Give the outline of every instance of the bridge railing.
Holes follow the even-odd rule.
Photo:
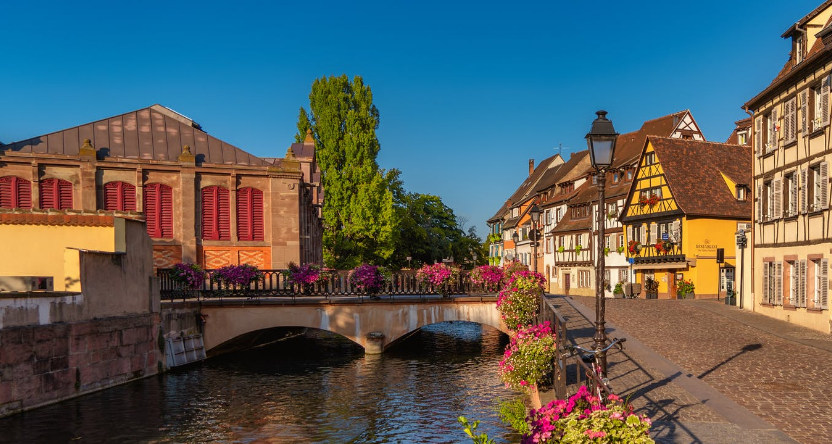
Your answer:
[[[157,275],[159,279],[161,298],[165,300],[186,299],[206,299],[230,297],[256,298],[261,297],[287,297],[293,299],[306,296],[333,297],[356,296],[361,298],[373,296],[425,296],[442,294],[442,289],[437,286],[418,282],[415,270],[405,270],[393,272],[391,278],[377,294],[372,295],[363,290],[354,287],[348,279],[350,270],[329,270],[324,278],[312,284],[304,285],[293,283],[283,269],[260,270],[263,276],[247,286],[222,286],[211,277],[217,270],[205,270],[205,278],[201,286],[195,289],[184,288],[181,283],[172,278],[170,269],[157,269]],[[457,279],[448,286],[446,293],[454,295],[492,295],[500,291],[497,286],[486,286],[471,282],[468,271],[461,271]]]

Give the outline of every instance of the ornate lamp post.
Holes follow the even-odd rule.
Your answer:
[[[516,229],[515,229],[513,234],[512,235],[512,239],[514,243],[514,260],[519,260],[518,247],[517,245],[519,241],[519,235]]]
[[[614,150],[618,134],[614,129],[612,122],[606,118],[607,111],[600,110],[596,112],[597,118],[593,121],[590,132],[585,136],[591,158],[591,163],[595,171],[599,193],[598,204],[596,215],[598,230],[596,273],[596,329],[594,337],[594,348],[599,351],[606,346],[607,339],[605,329],[605,300],[604,291],[605,257],[603,253],[605,230],[605,222],[603,216],[602,208],[605,204],[605,176],[612,164]],[[607,372],[606,352],[600,352],[598,356],[601,367],[601,377],[605,379]]]
[[[537,229],[540,218],[541,210],[536,204],[533,204],[529,211],[531,217],[532,223],[532,234],[531,238],[533,242],[533,271],[536,272],[538,271],[537,266],[537,256],[538,236],[539,238]]]

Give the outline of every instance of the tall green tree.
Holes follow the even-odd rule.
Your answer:
[[[316,142],[316,157],[321,170],[325,196],[322,213],[324,221],[324,259],[327,266],[339,268],[351,268],[363,262],[387,263],[395,248],[394,237],[397,219],[394,213],[394,198],[389,186],[391,177],[378,167],[376,160],[380,147],[375,132],[379,125],[379,112],[374,104],[371,90],[359,75],[350,80],[346,75],[318,78],[313,82],[310,96],[310,110],[301,109],[299,116],[297,141],[305,139],[306,128],[311,128]]]

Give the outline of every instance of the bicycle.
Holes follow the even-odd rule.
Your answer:
[[[627,338],[621,339],[615,338],[605,348],[598,350],[587,349],[576,345],[565,345],[567,351],[561,355],[561,359],[566,359],[577,355],[582,352],[579,364],[584,367],[587,380],[587,385],[590,392],[606,403],[608,396],[614,393],[609,383],[609,377],[600,378],[601,366],[598,357],[599,352],[605,352],[614,347],[623,350],[623,343]],[[594,364],[590,368],[589,364]],[[577,382],[580,383],[580,377]]]

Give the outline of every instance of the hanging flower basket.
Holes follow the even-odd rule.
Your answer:
[[[632,240],[628,242],[628,251],[630,255],[639,255],[641,251],[642,247],[642,246],[638,241]]]

